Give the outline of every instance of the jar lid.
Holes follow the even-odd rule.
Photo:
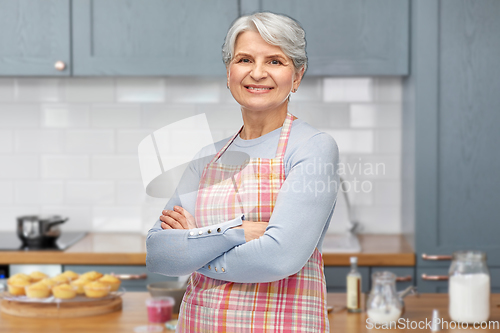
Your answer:
[[[481,261],[486,260],[486,253],[485,253],[481,251],[473,250],[466,250],[464,251],[457,251],[453,253],[453,260],[466,261]]]

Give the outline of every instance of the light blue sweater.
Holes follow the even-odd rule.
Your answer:
[[[161,230],[161,220],[157,221],[147,235],[147,268],[152,272],[173,276],[186,275],[196,271],[212,278],[233,282],[252,283],[276,281],[297,273],[306,263],[316,247],[321,251],[323,239],[335,207],[337,192],[339,186],[338,167],[339,155],[336,143],[330,135],[319,131],[298,118],[293,123],[284,159],[286,179],[278,196],[274,210],[265,233],[262,237],[245,243],[244,229],[230,229],[241,224],[241,217],[205,228],[186,230]],[[197,188],[202,172],[207,160],[195,159],[187,168],[174,195],[164,208],[172,211],[174,205],[181,206],[194,215]],[[237,151],[245,153],[252,157],[275,158],[281,127],[258,138],[250,140],[243,140],[238,136],[226,151]],[[218,152],[230,138],[215,143],[215,147]],[[198,156],[204,156],[206,152],[202,150]]]

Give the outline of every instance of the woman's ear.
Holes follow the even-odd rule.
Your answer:
[[[300,70],[296,72],[295,77],[293,83],[293,89],[296,90],[297,90],[300,85],[302,78],[304,74],[305,69],[303,65]]]

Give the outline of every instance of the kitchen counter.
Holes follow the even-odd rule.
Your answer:
[[[66,319],[48,319],[15,317],[2,313],[0,315],[0,332],[32,333],[64,332],[83,333],[93,332],[98,333],[119,332],[133,332],[134,327],[147,324],[147,314],[144,302],[149,297],[149,293],[128,293],[123,296],[123,310],[121,311],[98,316]],[[432,309],[439,309],[441,319],[451,322],[448,313],[448,294],[423,294],[418,297],[412,296],[405,298],[406,312],[403,317],[408,319],[409,323],[430,320]],[[334,306],[334,312],[329,315],[331,332],[345,332],[354,333],[371,331],[366,326],[366,313],[352,314],[345,310],[335,311],[345,305],[345,294],[328,294],[328,304]],[[500,321],[500,307],[496,306],[500,303],[500,294],[493,294],[490,321]],[[415,329],[384,329],[383,332],[396,332],[415,331]],[[480,332],[497,332],[499,329],[480,329]],[[459,331],[458,329],[444,329],[440,332],[452,332]],[[164,332],[172,332],[165,329]],[[424,328],[425,331],[431,331]]]
[[[145,265],[146,254],[145,237],[139,234],[123,233],[119,234],[113,233],[89,233],[87,236],[65,251],[0,251],[0,264],[63,264],[86,265]],[[363,266],[415,266],[415,253],[402,235],[359,235],[362,251],[358,253],[334,253],[324,252],[323,257],[326,266],[349,266],[349,257],[353,255],[358,256],[358,265]],[[328,234],[323,242],[328,243]]]

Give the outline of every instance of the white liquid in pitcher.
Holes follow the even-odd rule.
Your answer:
[[[382,323],[388,323],[392,321],[397,321],[400,317],[402,311],[396,307],[392,306],[387,309],[387,312],[385,308],[377,308],[369,309],[367,312],[368,317],[373,321],[371,322]]]
[[[464,275],[455,275],[450,277],[449,282],[449,315],[453,321],[470,323],[484,321],[488,320],[490,312],[490,277],[486,274],[468,274]]]

